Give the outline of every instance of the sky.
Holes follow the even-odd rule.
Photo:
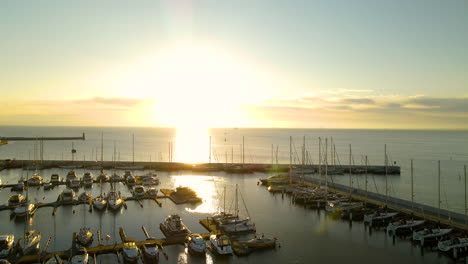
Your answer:
[[[1,125],[107,126],[244,127],[422,129],[468,129],[468,2],[463,0],[444,1],[424,0],[373,0],[219,1],[38,1],[6,0],[0,2],[0,81]]]

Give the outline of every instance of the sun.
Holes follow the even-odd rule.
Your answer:
[[[209,45],[192,45],[183,47],[176,47],[165,50],[164,55],[157,60],[157,65],[154,70],[159,87],[158,92],[155,96],[154,114],[159,123],[168,126],[179,128],[235,127],[246,118],[242,110],[242,105],[255,99],[260,92],[258,88],[258,82],[255,78],[255,71],[251,69],[251,65],[244,62],[234,53],[229,53]]]

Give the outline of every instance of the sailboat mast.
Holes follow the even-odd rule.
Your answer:
[[[351,165],[352,167],[352,151],[351,144],[349,144],[349,193],[351,198],[352,188],[352,173],[351,169],[352,171]]]
[[[211,136],[209,136],[209,163],[211,163],[211,160],[212,156],[210,155],[212,155],[211,140]]]
[[[242,143],[242,164],[246,163],[245,162],[245,138],[243,135],[242,140],[243,140]]]
[[[236,215],[235,215],[237,219],[239,215],[238,202],[238,186],[236,183],[236,190],[235,197],[236,207],[235,205]]]
[[[465,203],[465,207],[464,211],[465,215],[465,224],[467,224],[467,202],[468,204],[467,199],[467,176],[466,165],[464,165],[464,187]]]
[[[326,138],[325,141],[325,183],[327,194],[328,192],[328,174],[327,176],[328,172],[328,138]]]
[[[319,183],[321,183],[322,176],[321,171],[321,164],[322,160],[321,151],[321,137],[319,137],[319,161],[318,165],[319,179]]]
[[[273,169],[274,161],[274,153],[273,155],[274,150],[274,146],[272,143],[271,148],[271,164]]]
[[[438,217],[440,218],[441,203],[440,194],[440,182],[441,174],[440,163],[440,159],[438,162]]]
[[[135,155],[134,150],[134,134],[132,134],[132,165],[134,165],[135,161],[135,157],[134,153]]]
[[[103,132],[101,132],[101,166],[103,166]]]
[[[388,202],[388,183],[387,166],[387,158],[386,143],[384,146],[384,155],[385,177],[385,204],[389,203]]]
[[[365,190],[366,198],[365,200],[367,204],[368,190],[368,180],[367,178],[368,174],[367,176],[368,162],[368,158],[366,154],[365,159]]]
[[[304,174],[305,158],[305,143],[306,145],[305,138],[305,134],[303,137],[302,157],[302,171],[301,180],[302,182],[304,178]]]
[[[290,140],[289,141],[290,145],[289,158],[290,156],[289,167],[289,182],[291,185],[292,181],[292,136],[290,136]]]
[[[413,159],[411,159],[411,197],[412,209],[413,211],[414,203],[414,182],[413,180],[414,174]]]
[[[223,212],[226,213],[226,186],[224,186],[224,190],[223,201]]]

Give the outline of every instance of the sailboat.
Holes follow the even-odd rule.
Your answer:
[[[364,223],[368,224],[373,225],[377,223],[386,223],[389,221],[399,213],[395,212],[387,212],[386,210],[383,212],[373,212],[364,216]],[[387,205],[388,195],[388,188],[387,184],[388,180],[387,168],[388,160],[386,148],[386,143],[385,145],[384,157],[385,163],[385,205],[386,203]],[[386,208],[386,205],[385,206],[384,208]]]
[[[250,218],[250,217],[245,218],[247,219],[239,219],[238,193],[238,188],[236,183],[235,205],[235,213],[234,217],[222,218],[224,219],[219,220],[218,225],[223,230],[228,233],[256,232],[255,224],[251,223]],[[248,214],[248,212],[245,203],[244,204],[245,208]]]
[[[106,205],[107,207],[107,202],[105,198],[103,197],[102,188],[102,180],[100,183],[100,195],[93,199],[93,205],[96,209],[101,210],[105,209]]]
[[[29,230],[29,219],[30,215],[34,209],[34,204],[30,203],[28,199],[28,188],[26,192],[26,203],[22,206],[16,208],[14,213],[22,215],[23,211],[26,218],[24,229],[24,237],[20,239],[19,243],[19,247],[23,255],[28,255],[33,254],[39,251],[41,238],[41,233],[34,230]],[[25,209],[18,209],[23,208]]]

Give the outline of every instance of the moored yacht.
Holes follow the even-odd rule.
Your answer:
[[[79,179],[75,178],[76,179],[72,179],[69,183],[69,187],[75,189],[77,189],[81,187],[81,183]]]
[[[92,194],[88,193],[85,191],[78,196],[78,200],[84,202],[92,200]]]
[[[71,189],[64,189],[61,194],[60,196],[60,200],[63,202],[71,202],[76,200],[76,196],[75,192]]]
[[[436,242],[443,240],[452,232],[452,229],[444,229],[437,228],[433,229],[425,229],[413,232],[413,241],[420,241],[420,245],[423,246],[430,244],[434,244]]]
[[[36,253],[39,249],[40,248],[41,234],[40,232],[37,233],[33,230],[29,230],[31,231],[26,232],[25,237],[21,238],[19,242],[19,244],[21,251],[23,255],[30,255]]]
[[[31,215],[35,208],[35,206],[34,204],[29,202],[30,201],[26,201],[22,203],[19,206],[14,209],[14,213],[16,217],[25,217],[29,215]]]
[[[101,210],[105,209],[107,205],[107,202],[105,198],[101,196],[99,196],[93,199],[93,205],[96,209]]]
[[[86,248],[82,247],[77,251],[76,251],[69,261],[70,264],[87,264],[89,260],[89,256],[87,252]]]
[[[163,232],[167,236],[185,236],[189,233],[187,228],[178,214],[172,214],[165,218],[165,219],[163,224],[161,224],[161,228]]]
[[[464,237],[452,237],[452,238],[438,242],[438,247],[439,251],[440,251],[447,254],[455,259],[457,259],[463,254],[467,252],[468,248],[468,238]]]
[[[210,236],[209,241],[209,248],[215,253],[221,255],[229,255],[233,253],[232,246],[231,248],[231,243],[228,237],[224,235],[214,235],[214,234]]]
[[[50,183],[53,184],[59,184],[61,180],[58,174],[52,174],[50,179]]]
[[[385,223],[389,221],[399,213],[396,212],[373,212],[373,213],[365,215],[364,216],[364,223],[368,224],[372,226],[372,225],[381,223]]]
[[[138,185],[133,188],[133,193],[134,197],[139,198],[143,197],[144,195],[145,197],[145,190],[143,186],[142,185]]]
[[[42,185],[43,181],[43,177],[39,175],[36,173],[34,173],[32,177],[27,181],[28,186],[37,186]]]
[[[146,191],[146,195],[150,197],[156,197],[158,192],[158,190],[156,188],[152,187],[151,187]]]
[[[201,235],[196,233],[192,233],[186,238],[185,243],[189,253],[196,255],[204,255],[206,250],[206,244],[204,240],[201,236]]]
[[[71,181],[75,179],[77,179],[77,175],[75,171],[73,170],[71,170],[67,173],[66,178],[66,183],[69,184],[70,184]]]
[[[107,174],[105,174],[102,170],[99,175],[97,177],[97,181],[101,182],[105,182],[109,180],[109,178]]]
[[[120,182],[121,180],[121,176],[116,173],[113,173],[110,179],[110,181],[115,182]]]
[[[242,245],[252,248],[260,248],[275,247],[276,243],[276,238],[268,238],[261,234],[262,235],[257,235],[253,238],[246,241],[241,242]]]
[[[25,200],[24,196],[21,194],[13,194],[15,195],[11,195],[8,200],[8,204],[9,206],[13,206],[17,205],[21,203]]]
[[[8,234],[10,235],[0,235],[0,258],[6,258],[10,253],[13,248],[14,240],[14,235],[12,234]]]
[[[149,241],[154,239],[148,237],[147,242],[148,243],[144,243],[141,248],[143,253],[143,256],[145,260],[151,263],[158,263],[159,259],[159,249],[157,244],[153,242],[151,242]]]
[[[120,196],[118,192],[114,190],[110,190],[107,196],[107,203],[110,209],[115,210],[119,209],[121,208],[123,204],[123,200]]]
[[[388,233],[394,232],[393,233],[395,234],[399,232],[410,231],[417,227],[421,225],[426,221],[422,220],[416,220],[410,219],[412,220],[401,219],[403,220],[393,221],[395,222],[390,222],[386,229]]]
[[[85,228],[81,228],[76,237],[78,243],[83,246],[86,247],[90,245],[93,241],[93,234],[89,228],[83,227]]]
[[[87,172],[85,174],[84,172],[83,179],[83,183],[84,187],[92,187],[93,182],[94,178],[92,174],[93,173]]]
[[[127,185],[127,186],[131,187],[135,185],[136,183],[135,177],[132,175],[128,175],[125,180]]]
[[[136,245],[135,242],[125,242],[122,248],[122,254],[126,263],[136,263],[139,257],[140,253],[140,251]]]

